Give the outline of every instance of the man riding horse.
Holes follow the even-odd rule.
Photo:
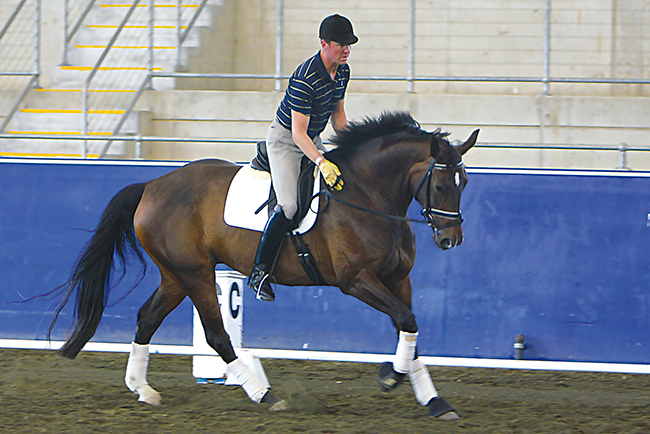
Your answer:
[[[266,143],[273,185],[277,198],[277,204],[266,225],[257,249],[253,268],[248,281],[248,286],[255,291],[258,299],[271,302],[276,298],[269,282],[280,248],[297,210],[297,187],[302,158],[306,156],[317,165],[327,185],[340,191],[344,184],[338,167],[322,155],[325,150],[320,135],[330,119],[336,133],[346,130],[347,118],[344,106],[344,98],[351,71],[347,63],[351,46],[359,40],[354,34],[351,22],[346,18],[337,14],[325,18],[320,25],[319,34],[321,50],[298,67],[292,75],[287,89],[267,134]]]

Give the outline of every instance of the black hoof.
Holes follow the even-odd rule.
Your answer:
[[[269,390],[268,390],[259,403],[269,404],[270,406],[269,411],[284,411],[288,409],[288,404],[285,400],[281,399]]]
[[[392,362],[386,362],[381,364],[379,370],[377,379],[379,387],[382,392],[387,392],[393,390],[399,386],[405,380],[406,374],[399,373],[394,371]]]
[[[427,405],[429,409],[429,415],[443,420],[455,420],[460,418],[455,412],[455,410],[448,402],[441,398],[437,397],[432,399]]]

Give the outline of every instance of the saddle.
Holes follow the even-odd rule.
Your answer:
[[[315,178],[314,177],[315,164],[307,157],[303,156],[301,163],[300,172],[298,180],[298,206],[297,211],[291,222],[290,230],[295,230],[300,224],[307,214],[311,205],[313,196]],[[256,146],[257,153],[250,163],[251,167],[256,170],[270,173],[270,167],[268,159],[268,154],[265,141],[259,141]],[[259,213],[264,207],[268,205],[269,217],[278,202],[272,181],[270,189],[268,200],[259,207],[256,213]]]
[[[325,285],[327,284],[320,272],[312,255],[308,245],[303,241],[299,231],[297,229],[309,211],[311,206],[314,193],[314,188],[315,178],[320,181],[320,177],[316,178],[314,176],[315,165],[308,157],[304,156],[301,161],[301,166],[298,181],[298,209],[292,220],[290,228],[290,237],[298,256],[301,265],[308,276],[313,283],[319,285]],[[268,159],[268,154],[265,141],[261,141],[256,144],[257,153],[250,163],[251,168],[260,171],[270,173],[270,167]],[[267,204],[269,216],[277,202],[275,191],[271,180],[271,185],[268,200],[257,209],[256,213],[259,213]]]

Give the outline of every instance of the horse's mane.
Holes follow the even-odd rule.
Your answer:
[[[338,156],[346,155],[357,152],[363,144],[368,143],[380,137],[402,133],[408,136],[416,138],[421,138],[426,137],[432,134],[441,137],[446,137],[450,133],[443,133],[438,129],[432,133],[426,131],[421,128],[419,123],[407,112],[385,112],[377,118],[366,117],[363,121],[349,122],[347,130],[336,136],[331,139],[332,144],[337,148],[330,152]]]

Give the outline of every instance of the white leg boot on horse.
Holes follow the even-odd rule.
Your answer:
[[[139,395],[139,401],[158,406],[161,402],[160,394],[148,385],[146,378],[149,358],[149,345],[140,345],[133,342],[128,361],[126,371],[125,382],[129,390]]]
[[[444,399],[440,398],[431,378],[430,374],[425,364],[417,357],[411,364],[409,372],[409,377],[415,393],[416,398],[420,404],[429,408],[429,414],[444,421],[449,421],[459,419],[459,417],[452,406],[445,401]]]
[[[378,376],[379,387],[383,392],[387,392],[396,388],[403,382],[415,357],[415,352],[417,344],[417,340],[418,332],[412,333],[400,331],[394,362],[387,362],[382,365]]]
[[[226,371],[229,376],[233,376],[242,387],[251,400],[256,403],[263,403],[270,404],[269,411],[283,411],[287,409],[288,405],[286,401],[279,398],[274,394],[257,379],[251,371],[241,359],[238,358],[227,364]]]
[[[452,406],[443,399],[439,398],[426,365],[416,357],[416,350],[418,333],[411,333],[400,331],[394,362],[387,362],[381,365],[378,377],[379,388],[384,392],[391,391],[400,385],[408,373],[418,402],[422,405],[428,407],[430,415],[444,421],[460,419]]]

